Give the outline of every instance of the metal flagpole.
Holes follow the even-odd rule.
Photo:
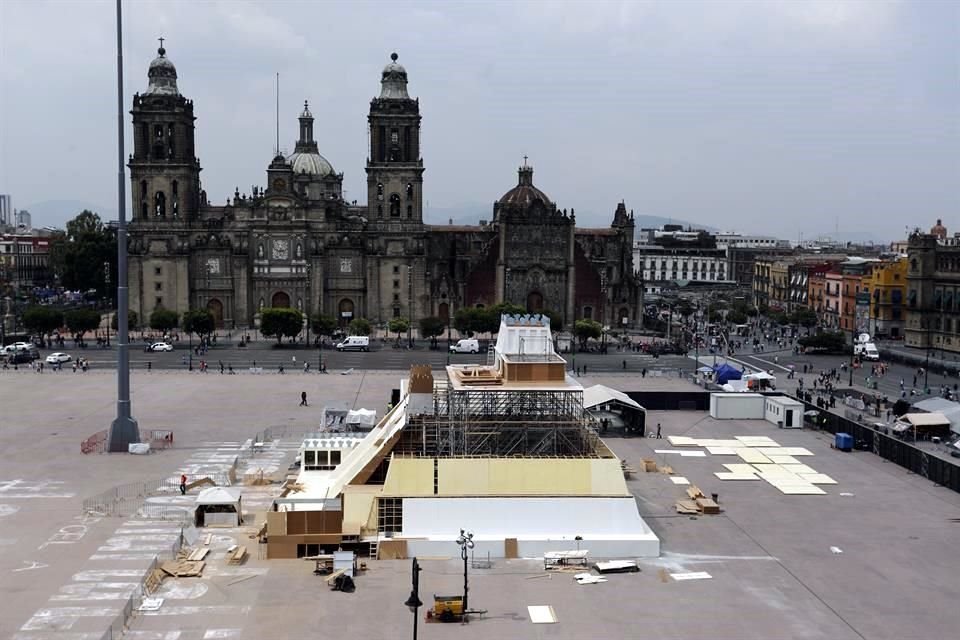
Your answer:
[[[117,382],[118,386],[117,415],[110,428],[108,446],[109,452],[127,452],[129,443],[140,443],[138,424],[131,414],[129,377],[128,310],[127,235],[125,209],[124,124],[123,99],[122,16],[121,0],[116,0],[117,51],[117,91],[118,145],[117,149],[118,171],[118,223],[117,243],[118,265],[117,300],[118,337],[117,342]]]

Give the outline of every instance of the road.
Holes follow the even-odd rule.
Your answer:
[[[242,349],[235,344],[221,344],[212,348],[203,356],[193,355],[192,361],[195,369],[204,359],[211,371],[218,370],[221,361],[226,369],[231,366],[239,372],[255,365],[267,371],[278,371],[281,364],[286,372],[303,372],[304,362],[309,362],[311,371],[316,371],[321,360],[328,370],[340,371],[352,368],[359,370],[407,370],[413,364],[429,364],[437,369],[448,364],[478,364],[487,362],[487,354],[447,354],[445,341],[440,343],[440,349],[431,350],[426,342],[417,343],[413,350],[393,348],[389,342],[385,344],[372,342],[370,352],[338,352],[329,348],[321,350],[297,345],[286,345],[279,347],[273,341],[254,341]],[[572,367],[587,368],[588,372],[609,372],[626,370],[638,372],[644,370],[692,370],[692,360],[681,355],[666,355],[656,358],[647,354],[610,350],[607,354],[589,353],[563,354]],[[175,344],[174,352],[144,352],[141,343],[130,346],[130,362],[132,369],[146,369],[148,365],[157,370],[188,370],[191,352],[187,344]],[[97,348],[95,344],[85,349],[71,348],[69,342],[67,347],[58,350],[69,354],[75,359],[79,356],[87,359],[93,369],[116,368],[116,346],[106,349]],[[54,350],[40,349],[41,359]]]

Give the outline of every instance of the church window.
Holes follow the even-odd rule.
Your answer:
[[[396,293],[393,294],[393,299],[394,303],[398,303],[400,300],[400,295]]]
[[[148,218],[149,214],[149,206],[147,201],[143,201],[141,204],[141,217],[144,218]]]
[[[162,275],[162,267],[155,267],[154,272],[155,272],[155,276],[159,276],[158,277]]]
[[[393,272],[394,274],[398,274],[399,272],[399,267],[398,265],[394,265],[393,268]]]
[[[174,180],[172,183],[172,192],[175,197],[178,195],[178,181]]]
[[[382,205],[378,205],[377,208],[377,214],[378,218],[382,218],[383,214],[383,209]]]
[[[398,130],[394,129],[391,132],[391,144],[394,145],[398,145],[399,143],[399,135]]]
[[[156,296],[155,299],[155,307],[162,307],[163,305],[163,298],[160,296]]]
[[[384,191],[384,187],[382,183],[378,183],[377,186],[377,198],[378,202],[383,200]]]
[[[591,320],[593,315],[593,308],[590,306],[585,306],[583,309],[583,319],[587,320]]]
[[[390,216],[393,218],[400,218],[400,208],[401,200],[398,194],[395,193],[390,195]]]
[[[154,204],[155,210],[155,216],[160,217],[165,217],[166,213],[166,201],[165,194],[161,191],[157,191],[155,195],[155,200]]]
[[[140,180],[140,194],[141,200],[146,200],[148,197],[148,191],[147,184],[146,180]]]
[[[377,144],[378,147],[377,152],[377,159],[381,162],[385,161],[386,157],[386,128],[382,125],[378,127]]]
[[[398,305],[393,308],[393,318],[397,318],[401,317],[401,309]]]
[[[398,289],[399,289],[400,285],[400,280],[398,279],[394,279],[393,282],[393,288]]]
[[[159,140],[163,138],[163,129],[162,125],[156,125],[154,128],[154,137]]]
[[[155,291],[162,291],[162,282],[155,282]]]

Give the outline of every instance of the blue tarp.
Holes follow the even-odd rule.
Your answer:
[[[731,380],[740,380],[742,377],[742,372],[739,370],[727,364],[721,364],[714,368],[716,382],[721,385],[726,383]]]

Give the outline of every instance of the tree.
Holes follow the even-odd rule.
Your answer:
[[[22,321],[25,327],[34,333],[38,334],[43,341],[47,335],[60,328],[64,323],[64,314],[59,310],[46,306],[33,306],[27,308],[22,315]]]
[[[728,321],[734,324],[745,324],[748,318],[745,312],[738,309],[734,309],[729,312],[727,316]]]
[[[401,317],[394,317],[388,323],[388,332],[397,334],[396,342],[399,343],[401,333],[406,332],[411,326],[408,319]]]
[[[204,309],[198,310],[189,310],[183,314],[182,323],[183,330],[189,334],[196,333],[201,339],[206,335],[212,334],[215,329],[215,319],[212,313],[208,310]]]
[[[847,352],[850,348],[846,343],[845,335],[841,332],[824,332],[811,336],[806,336],[799,338],[798,343],[801,346],[810,351],[818,351],[833,354],[842,354]]]
[[[491,335],[497,333],[499,329],[502,315],[522,315],[526,314],[526,310],[521,306],[505,302],[500,303],[488,308],[476,309],[476,313],[474,331],[480,333],[490,333]]]
[[[101,316],[98,311],[89,309],[77,309],[68,311],[64,315],[64,323],[76,340],[82,341],[83,334],[89,331],[95,330],[100,326],[101,320]]]
[[[596,339],[601,337],[602,333],[602,327],[599,322],[588,319],[576,320],[574,327],[574,334],[579,340],[582,347],[586,345],[587,340],[591,338]]]
[[[318,313],[311,317],[310,322],[311,328],[317,336],[331,337],[337,331],[337,322],[334,317]]]
[[[437,342],[437,338],[444,333],[446,327],[444,322],[441,318],[432,316],[419,319],[419,330],[422,337],[431,340],[431,345],[436,348]]]
[[[115,299],[117,276],[117,242],[115,230],[105,226],[98,215],[88,210],[84,210],[74,218],[66,223],[66,232],[53,235],[51,240],[49,262],[52,273],[60,279],[60,284],[70,290],[95,290],[98,298]]]
[[[179,315],[175,312],[161,307],[154,310],[151,314],[149,320],[149,325],[151,329],[164,333],[166,333],[172,329],[177,327],[179,323]]]
[[[484,310],[471,307],[465,307],[457,310],[454,316],[454,320],[453,325],[461,335],[472,337],[478,330],[477,328],[479,324],[478,320],[480,313]]]
[[[545,310],[540,313],[549,318],[551,331],[555,333],[563,330],[563,321],[562,314],[549,310]]]
[[[299,334],[303,326],[303,314],[297,309],[286,307],[282,308],[267,308],[262,310],[260,316],[260,332],[266,336],[275,336],[281,345],[283,336],[293,337]]]
[[[364,318],[355,318],[349,323],[348,330],[350,335],[363,336],[369,336],[372,329],[370,322]]]
[[[139,321],[137,313],[133,310],[128,310],[128,331],[134,330],[138,325],[138,321]],[[111,320],[111,327],[114,331],[118,331],[118,315],[115,311]]]
[[[815,311],[807,308],[798,308],[792,315],[791,322],[807,328],[816,326],[818,319]]]

